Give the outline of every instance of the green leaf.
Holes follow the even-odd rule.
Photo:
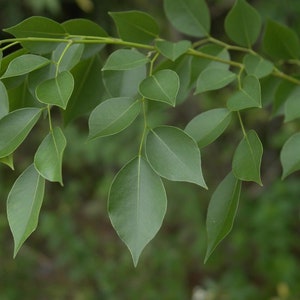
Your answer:
[[[36,169],[41,176],[48,180],[52,182],[58,182],[63,186],[62,175],[62,165],[63,153],[65,149],[67,143],[64,135],[62,131],[59,127],[55,127],[44,139],[38,148],[37,152],[35,153],[34,160],[34,164]]]
[[[126,97],[120,97],[118,98],[112,98],[105,101],[98,105],[92,112],[89,119],[89,139],[111,135],[115,134],[123,130],[129,126],[136,118],[140,111],[141,107],[141,102],[132,98]]]
[[[289,175],[294,172],[300,170],[300,159],[299,155],[300,145],[300,133],[295,133],[286,141],[281,150],[280,156],[280,160],[283,168],[282,179],[284,179]]]
[[[243,79],[242,84],[242,88],[231,96],[229,98],[227,104],[227,106],[230,110],[235,111],[241,110],[243,109],[257,107],[261,108],[261,89],[259,80],[254,76],[252,75],[248,75]]]
[[[13,111],[4,116],[0,121],[0,157],[4,157],[9,155],[14,152],[27,136],[39,118],[41,113],[41,110],[37,108],[24,108],[17,110]]]
[[[229,124],[231,120],[232,113],[227,109],[225,108],[217,108],[210,110],[206,111],[193,118],[186,126],[185,131],[197,142],[199,147],[202,148],[213,142],[215,140],[222,134]]]
[[[261,185],[262,185],[260,174],[260,170],[262,157],[263,153],[263,147],[261,142],[258,136],[254,130],[250,130],[244,137],[239,144],[235,151],[233,158],[232,167],[234,175],[239,179],[245,181],[253,181]]]
[[[50,63],[50,60],[47,59],[41,56],[36,55],[32,54],[26,54],[19,56],[14,59],[10,62],[6,71],[3,75],[2,78],[6,78],[18,76],[23,75],[25,75],[46,65]]]
[[[136,68],[145,65],[149,62],[149,59],[143,54],[135,50],[125,49],[120,49],[115,51],[114,51],[107,59],[102,69],[103,70],[128,70]]]
[[[290,97],[297,87],[295,84],[285,80],[283,81],[281,81],[279,85],[276,87],[275,96],[272,105],[272,115],[274,116],[279,115],[284,113],[284,109],[283,111],[285,101]]]
[[[0,119],[7,114],[8,114],[9,110],[9,103],[7,91],[5,86],[1,80],[0,83]]]
[[[13,156],[11,153],[10,155],[3,157],[0,158],[0,162],[8,166],[13,170],[14,170],[14,165]]]
[[[257,77],[258,78],[262,78],[271,74],[273,70],[274,66],[271,62],[259,56],[250,54],[248,54],[244,56],[243,63],[245,66],[246,71],[248,75],[253,75]]]
[[[171,60],[174,61],[182,55],[188,51],[188,50],[191,46],[191,42],[186,40],[182,40],[178,42],[175,43],[167,41],[161,40],[157,40],[159,41],[156,41],[155,45],[158,50],[162,55]]]
[[[297,33],[290,28],[274,21],[268,20],[263,38],[263,48],[266,53],[272,57],[276,59],[282,59],[299,58],[300,52],[300,44],[299,39]]]
[[[297,119],[300,117],[300,109],[299,105],[300,89],[298,85],[288,96],[285,101],[284,106],[284,117],[285,115],[284,121],[287,122]]]
[[[207,189],[202,173],[200,152],[195,141],[192,138],[179,128],[168,126],[160,126],[153,129],[148,133],[146,143],[146,155],[149,162],[153,169],[161,176],[169,180],[176,181],[183,181],[195,183]]]
[[[230,71],[225,69],[213,68],[208,68],[201,72],[197,80],[195,94],[197,94],[208,91],[220,89],[226,86],[230,83],[236,79],[236,74]]]
[[[36,92],[36,96],[40,102],[47,104],[55,105],[65,109],[72,94],[74,87],[74,79],[72,75],[69,71],[64,71],[60,73],[54,78],[50,79],[43,82],[37,87]]]
[[[205,259],[205,264],[217,246],[228,234],[231,231],[236,214],[239,202],[241,187],[241,182],[233,176],[231,172],[222,180],[213,194],[208,207],[206,223],[207,237],[207,249]]]
[[[233,41],[239,45],[250,48],[256,41],[260,33],[261,27],[261,20],[260,16],[256,10],[244,0],[237,0],[235,4],[229,12],[225,20],[225,31],[229,38]]]
[[[125,41],[142,43],[144,44],[149,43],[155,39],[159,34],[159,27],[153,17],[146,13],[139,11],[125,11],[121,12],[110,12],[109,14],[113,19],[117,27],[120,38]]]
[[[173,106],[175,106],[177,94],[178,94],[180,84],[178,75],[174,71],[165,69],[166,70],[161,70],[148,77],[142,81],[139,87],[139,91],[141,95],[148,99],[157,101],[164,102]]]
[[[33,16],[12,27],[3,30],[9,33],[18,38],[26,38],[30,37],[35,38],[35,37],[53,39],[57,38],[64,39],[66,34],[64,28],[58,23],[48,18],[39,16]],[[30,42],[25,41],[21,44],[33,53],[37,53],[42,54],[49,53],[57,47],[57,42],[43,42],[45,41],[37,42],[38,41]]]
[[[168,19],[175,28],[181,32],[188,35],[201,38],[201,37],[208,36],[210,31],[210,15],[209,10],[205,1],[203,0],[164,0],[164,8],[166,15]]]
[[[166,212],[167,204],[167,200],[165,190],[162,182],[160,178],[151,168],[143,158],[137,157],[124,166],[116,176],[110,188],[108,207],[109,216],[113,226],[120,237],[130,250],[135,267],[137,265],[139,257],[143,249],[156,234],[160,228]]]
[[[41,207],[44,195],[45,180],[38,174],[33,165],[30,165],[18,178],[14,184],[7,198],[7,214],[9,225],[13,235],[14,241],[14,257],[15,257],[20,248],[25,241],[37,227],[40,209]]]

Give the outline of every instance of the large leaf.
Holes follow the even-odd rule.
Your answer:
[[[231,120],[231,113],[228,109],[224,108],[217,108],[215,109],[209,110],[202,113],[193,118],[186,126],[185,131],[197,142],[199,147],[201,148],[211,143],[216,139],[222,134],[229,124]]]
[[[72,75],[69,71],[64,71],[59,73],[56,77],[45,81],[40,84],[36,89],[36,96],[40,102],[47,104],[54,105],[58,106],[65,109],[72,94],[74,87],[74,79]]]
[[[256,10],[244,0],[237,0],[235,4],[229,12],[225,20],[225,31],[229,38],[239,45],[250,48],[254,44],[258,37],[260,33],[261,27],[261,20],[260,16]]]
[[[135,267],[137,265],[139,257],[143,249],[156,234],[160,228],[166,211],[167,201],[165,190],[162,182],[159,176],[155,173],[144,159],[137,157],[122,168],[115,178],[110,189],[108,206],[109,216],[113,226],[120,237],[130,250]]]
[[[258,78],[262,78],[271,74],[273,70],[274,66],[271,62],[257,55],[248,54],[244,57],[243,61],[247,74],[256,76]]]
[[[183,40],[175,43],[163,40],[160,40],[156,41],[155,45],[158,50],[162,55],[171,60],[174,61],[186,52],[188,51],[188,50],[191,46],[191,42],[186,40]]]
[[[287,122],[300,118],[300,111],[299,102],[300,92],[300,88],[298,85],[288,96],[285,101],[284,106],[284,113],[285,117],[284,121]]]
[[[147,136],[146,145],[146,155],[149,162],[153,169],[161,176],[173,181],[185,181],[194,183],[206,188],[206,185],[202,173],[200,152],[195,141],[192,138],[179,128],[168,126],[160,126],[150,131]]]
[[[66,140],[64,135],[62,131],[59,127],[55,127],[44,139],[40,145],[34,157],[34,164],[36,169],[42,177],[50,181],[54,182],[58,182],[63,186],[62,177],[62,163],[63,153],[65,149],[66,145]]]
[[[250,130],[244,137],[241,141],[236,149],[233,157],[232,166],[233,172],[236,177],[241,180],[246,181],[253,181],[261,185],[262,185],[260,173],[261,163],[263,152],[263,147],[261,142],[258,136],[254,130]]]
[[[295,133],[286,141],[282,148],[280,155],[280,160],[283,168],[282,179],[286,178],[289,175],[294,172],[298,170],[300,170],[300,159],[299,155],[300,149],[300,133]]]
[[[18,147],[24,140],[31,130],[39,118],[41,113],[41,110],[37,108],[25,108],[13,111],[3,117],[0,121],[0,157],[4,157],[14,152]]]
[[[197,94],[208,91],[220,89],[226,86],[236,79],[236,74],[226,69],[213,68],[209,68],[202,71],[197,80],[195,94]]]
[[[259,80],[254,76],[252,75],[248,75],[243,79],[242,84],[242,88],[231,96],[229,98],[227,103],[227,107],[232,111],[236,111],[248,108],[257,107],[261,108],[261,89]]]
[[[9,103],[7,91],[5,85],[0,80],[0,119],[7,114],[8,114],[9,110]]]
[[[181,32],[191,36],[200,37],[208,36],[210,29],[210,14],[207,6],[205,0],[164,0],[164,8],[166,15],[168,19],[175,28]]]
[[[241,186],[241,182],[232,175],[230,172],[222,181],[214,192],[211,199],[208,207],[206,223],[207,237],[207,249],[205,259],[205,263],[217,246],[227,235],[231,231],[236,214],[238,206],[240,196]]]
[[[113,19],[117,27],[120,38],[125,41],[143,43],[149,43],[157,37],[159,33],[159,27],[153,17],[146,13],[139,11],[124,11],[122,12],[110,12],[109,14]]]
[[[9,225],[13,235],[14,241],[14,258],[24,242],[37,227],[40,209],[42,204],[44,193],[45,180],[38,174],[33,165],[30,165],[19,177],[14,184],[8,196],[7,203],[7,214]]]
[[[89,139],[111,135],[115,134],[123,130],[129,126],[136,118],[140,111],[141,106],[141,102],[132,98],[126,97],[120,97],[118,98],[112,98],[105,101],[98,105],[92,112],[89,119]]]
[[[103,70],[127,70],[134,69],[138,67],[142,66],[148,63],[149,59],[143,54],[135,50],[125,49],[119,49],[115,51],[107,58],[107,59],[102,69]]]
[[[7,71],[3,74],[2,78],[6,78],[18,76],[27,74],[46,65],[50,63],[50,60],[41,56],[36,55],[32,54],[26,54],[19,56],[12,60],[8,66]]]
[[[173,106],[175,106],[177,94],[178,94],[180,84],[179,79],[177,73],[171,70],[165,69],[166,70],[161,70],[148,77],[142,81],[139,87],[139,92],[140,90],[141,95],[148,99],[157,101],[164,102]]]

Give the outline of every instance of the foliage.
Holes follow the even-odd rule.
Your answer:
[[[233,119],[237,119],[240,125],[242,136],[232,155],[231,169],[213,193],[207,214],[207,232],[208,244],[205,261],[215,248],[231,230],[237,209],[242,182],[254,182],[262,186],[261,171],[263,148],[259,135],[254,128],[246,128],[244,119],[250,111],[268,108],[261,92],[266,79],[277,89],[271,103],[274,115],[283,114],[286,122],[296,120],[300,114],[297,102],[297,90],[300,83],[295,72],[290,71],[289,65],[297,67],[299,63],[300,43],[296,31],[274,21],[268,21],[262,39],[263,50],[253,50],[262,30],[261,19],[257,11],[244,0],[237,0],[225,19],[225,33],[234,44],[229,44],[210,35],[210,12],[204,0],[164,0],[165,14],[176,30],[194,39],[174,42],[162,39],[157,21],[147,13],[136,11],[110,13],[120,37],[112,37],[96,23],[80,19],[59,23],[44,17],[31,17],[4,31],[15,37],[2,40],[0,56],[2,61],[0,88],[1,97],[0,142],[0,161],[14,168],[14,154],[36,124],[43,122],[42,116],[48,120],[48,129],[33,156],[31,165],[23,171],[12,187],[7,199],[7,211],[9,223],[15,242],[14,256],[36,226],[43,196],[45,181],[63,183],[62,169],[64,152],[67,144],[63,127],[83,114],[89,113],[89,140],[117,134],[136,124],[140,131],[140,138],[135,137],[136,153],[115,176],[109,192],[108,211],[113,227],[130,250],[135,267],[144,248],[160,229],[165,215],[167,203],[164,179],[192,183],[207,189],[201,166],[201,152],[224,133]],[[158,118],[160,112],[180,107],[193,91],[195,95],[221,89],[230,92],[226,103],[213,109],[202,112],[181,128],[181,124],[160,124]],[[300,168],[297,155],[299,134],[295,132],[282,146],[281,157],[284,178]],[[113,45],[108,57],[103,56],[103,47]],[[55,114],[60,114],[63,120],[56,126]],[[16,45],[21,45],[21,49],[7,53]],[[232,52],[238,52],[240,56],[235,56]]]

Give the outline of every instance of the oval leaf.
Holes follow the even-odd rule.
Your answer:
[[[300,117],[299,97],[300,97],[300,88],[298,87],[296,87],[287,97],[285,100],[284,107],[284,117],[285,115],[284,121],[287,122],[297,119]]]
[[[143,249],[156,234],[160,228],[166,212],[167,204],[167,200],[165,190],[161,179],[141,157],[137,157],[124,166],[116,176],[111,186],[109,194],[108,208],[109,216],[113,226],[120,237],[130,250],[135,267],[137,265],[139,257]]]
[[[144,79],[141,83],[139,87],[139,91],[141,95],[148,99],[157,101],[164,102],[173,106],[175,106],[177,94],[178,94],[180,84],[178,75],[175,71],[165,69],[157,72],[151,76]]]
[[[47,104],[54,105],[58,106],[65,109],[72,94],[74,87],[74,79],[71,73],[67,71],[62,71],[64,72],[59,73],[56,77],[45,81],[39,84],[36,90],[36,96],[40,102]]]
[[[58,182],[63,186],[62,177],[62,163],[63,153],[65,149],[66,145],[66,140],[64,135],[62,131],[59,127],[56,127],[46,136],[40,145],[34,157],[34,164],[36,169],[42,177],[50,181],[54,182]]]
[[[232,175],[230,172],[222,181],[217,188],[213,194],[208,207],[206,223],[207,237],[207,249],[205,259],[205,263],[217,246],[228,234],[231,231],[236,214],[238,206],[240,196],[241,186],[241,182]]]
[[[262,185],[260,174],[261,163],[263,152],[263,148],[260,140],[258,136],[254,130],[250,130],[242,140],[239,144],[235,151],[233,158],[232,167],[234,175],[239,179],[245,181],[253,181],[261,185]]]
[[[174,43],[167,41],[162,40],[158,40],[155,44],[158,50],[162,55],[171,60],[174,61],[182,55],[188,51],[188,50],[191,46],[191,42],[186,40],[184,40]]]
[[[289,175],[294,172],[298,170],[300,170],[300,159],[299,155],[300,145],[300,133],[295,133],[297,134],[292,135],[285,143],[282,148],[280,155],[280,160],[283,168],[282,179],[286,178]]]
[[[216,108],[218,109],[213,109],[202,113],[197,116],[190,121],[186,126],[185,131],[197,142],[199,147],[202,148],[211,143],[216,139],[222,134],[229,124],[231,120],[231,113],[228,109],[224,108]]]
[[[140,101],[127,97],[121,97],[117,98],[112,98],[105,101],[98,105],[92,112],[89,119],[89,139],[111,135],[115,134],[123,130],[129,126],[136,118],[140,111],[141,105]]]
[[[0,121],[0,157],[4,157],[14,152],[27,136],[39,118],[41,113],[41,110],[37,108],[25,108],[13,111],[3,117]]]
[[[250,54],[246,54],[243,60],[247,74],[256,76],[258,78],[262,78],[271,74],[273,70],[274,66],[271,62],[259,56]]]
[[[9,103],[7,91],[5,86],[1,80],[0,83],[0,119],[7,114],[8,114],[9,110]]]
[[[167,126],[160,126],[150,131],[147,136],[146,145],[146,155],[149,162],[153,169],[161,176],[173,181],[183,181],[195,183],[207,189],[202,173],[200,152],[195,141],[192,138],[179,128]]]
[[[14,258],[24,242],[36,228],[38,223],[39,214],[44,195],[45,180],[38,174],[33,165],[30,165],[19,177],[14,184],[8,196],[7,203],[7,214],[9,225],[13,235],[14,241]]]

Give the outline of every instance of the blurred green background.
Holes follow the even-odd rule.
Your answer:
[[[229,169],[234,149],[240,138],[238,126],[234,122],[221,139],[203,151],[202,156],[204,171],[210,191],[205,191],[191,184],[165,182],[169,201],[167,214],[162,228],[156,237],[144,250],[137,268],[133,267],[129,252],[117,236],[110,223],[106,209],[108,191],[111,180],[122,165],[136,154],[138,129],[132,126],[120,135],[87,143],[86,118],[82,118],[66,128],[65,132],[68,142],[64,162],[64,187],[54,184],[48,185],[38,227],[22,248],[16,259],[12,260],[13,242],[6,218],[6,198],[9,190],[17,176],[29,163],[43,132],[42,128],[36,128],[16,155],[16,173],[0,165],[0,300],[38,299],[45,300],[68,299],[81,300],[85,299],[122,300],[130,299],[211,300],[270,299],[295,300],[300,299],[300,207],[299,203],[300,193],[299,174],[291,176],[284,183],[280,179],[279,151],[283,143],[294,130],[299,128],[299,122],[290,123],[281,128],[282,121],[279,117],[271,121],[266,110],[256,111],[246,116],[246,126],[257,130],[265,147],[263,167],[263,188],[250,184],[244,185],[237,217],[231,234],[222,242],[206,265],[203,264],[206,244],[205,229],[205,216],[211,193]],[[32,15],[44,15],[59,21],[80,17],[88,18],[97,22],[113,35],[115,30],[107,12],[112,11],[139,9],[152,14],[160,23],[166,37],[175,33],[165,21],[161,0],[0,0],[0,28],[9,27]],[[163,122],[185,125],[196,113],[223,104],[227,94],[219,92],[206,94],[183,103],[176,109],[161,116]],[[265,19],[272,18],[285,23],[300,31],[300,2],[296,0],[282,1],[251,1]],[[223,25],[224,17],[234,2],[230,0],[208,0],[213,19],[212,24],[213,35],[220,38],[224,36]],[[273,96],[265,92],[265,99]]]

